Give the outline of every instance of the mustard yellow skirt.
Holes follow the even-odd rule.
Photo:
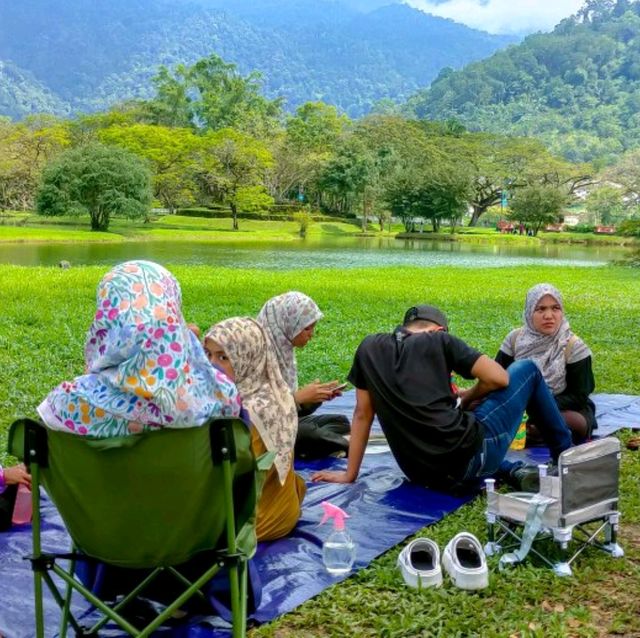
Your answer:
[[[257,536],[259,541],[266,540],[274,540],[287,535],[295,526],[301,515],[301,505],[306,492],[306,486],[304,480],[293,471],[293,463],[282,486],[274,466],[270,469],[267,474],[258,505],[257,520]],[[258,456],[264,453],[266,449],[257,429],[253,426],[251,443],[254,454]],[[293,462],[293,449],[291,454]]]

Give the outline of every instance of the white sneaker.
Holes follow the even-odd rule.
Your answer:
[[[488,569],[484,552],[480,543],[474,535],[466,532],[461,532],[452,538],[447,545],[443,554],[443,566],[457,587],[468,590],[482,589],[488,587]]]
[[[406,584],[414,588],[437,587],[442,586],[442,573],[440,563],[440,552],[438,546],[433,540],[425,538],[419,538],[410,542],[399,554],[397,563]]]

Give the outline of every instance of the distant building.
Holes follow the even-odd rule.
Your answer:
[[[616,230],[614,226],[604,226],[600,225],[595,227],[594,232],[596,234],[604,234],[611,235],[615,234]]]
[[[580,216],[576,214],[570,214],[568,215],[564,215],[564,225],[569,227],[573,227],[579,224],[580,222]]]

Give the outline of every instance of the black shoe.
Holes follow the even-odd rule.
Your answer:
[[[538,465],[529,465],[524,463],[513,468],[509,474],[507,482],[518,491],[535,493],[539,491],[540,487],[540,471]],[[551,462],[547,464],[546,476],[557,476],[558,471],[557,464]]]
[[[520,492],[538,492],[540,484],[539,475],[539,470],[537,465],[523,465],[516,468],[510,473],[510,485]]]

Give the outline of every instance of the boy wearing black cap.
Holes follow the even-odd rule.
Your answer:
[[[356,388],[356,402],[351,431],[347,472],[318,471],[312,478],[334,482],[352,482],[357,478],[373,419],[377,415],[391,450],[400,467],[410,480],[438,489],[449,490],[494,474],[499,470],[513,472],[517,467],[503,459],[516,433],[525,409],[540,416],[535,422],[545,423],[544,436],[554,459],[571,445],[571,436],[552,396],[535,364],[527,360],[515,362],[507,371],[490,358],[449,333],[446,315],[433,305],[418,305],[405,312],[404,323],[393,332],[366,336],[358,348],[348,379]],[[449,383],[452,372],[477,382],[471,389],[454,394]],[[480,401],[479,406],[472,410],[468,407]]]

